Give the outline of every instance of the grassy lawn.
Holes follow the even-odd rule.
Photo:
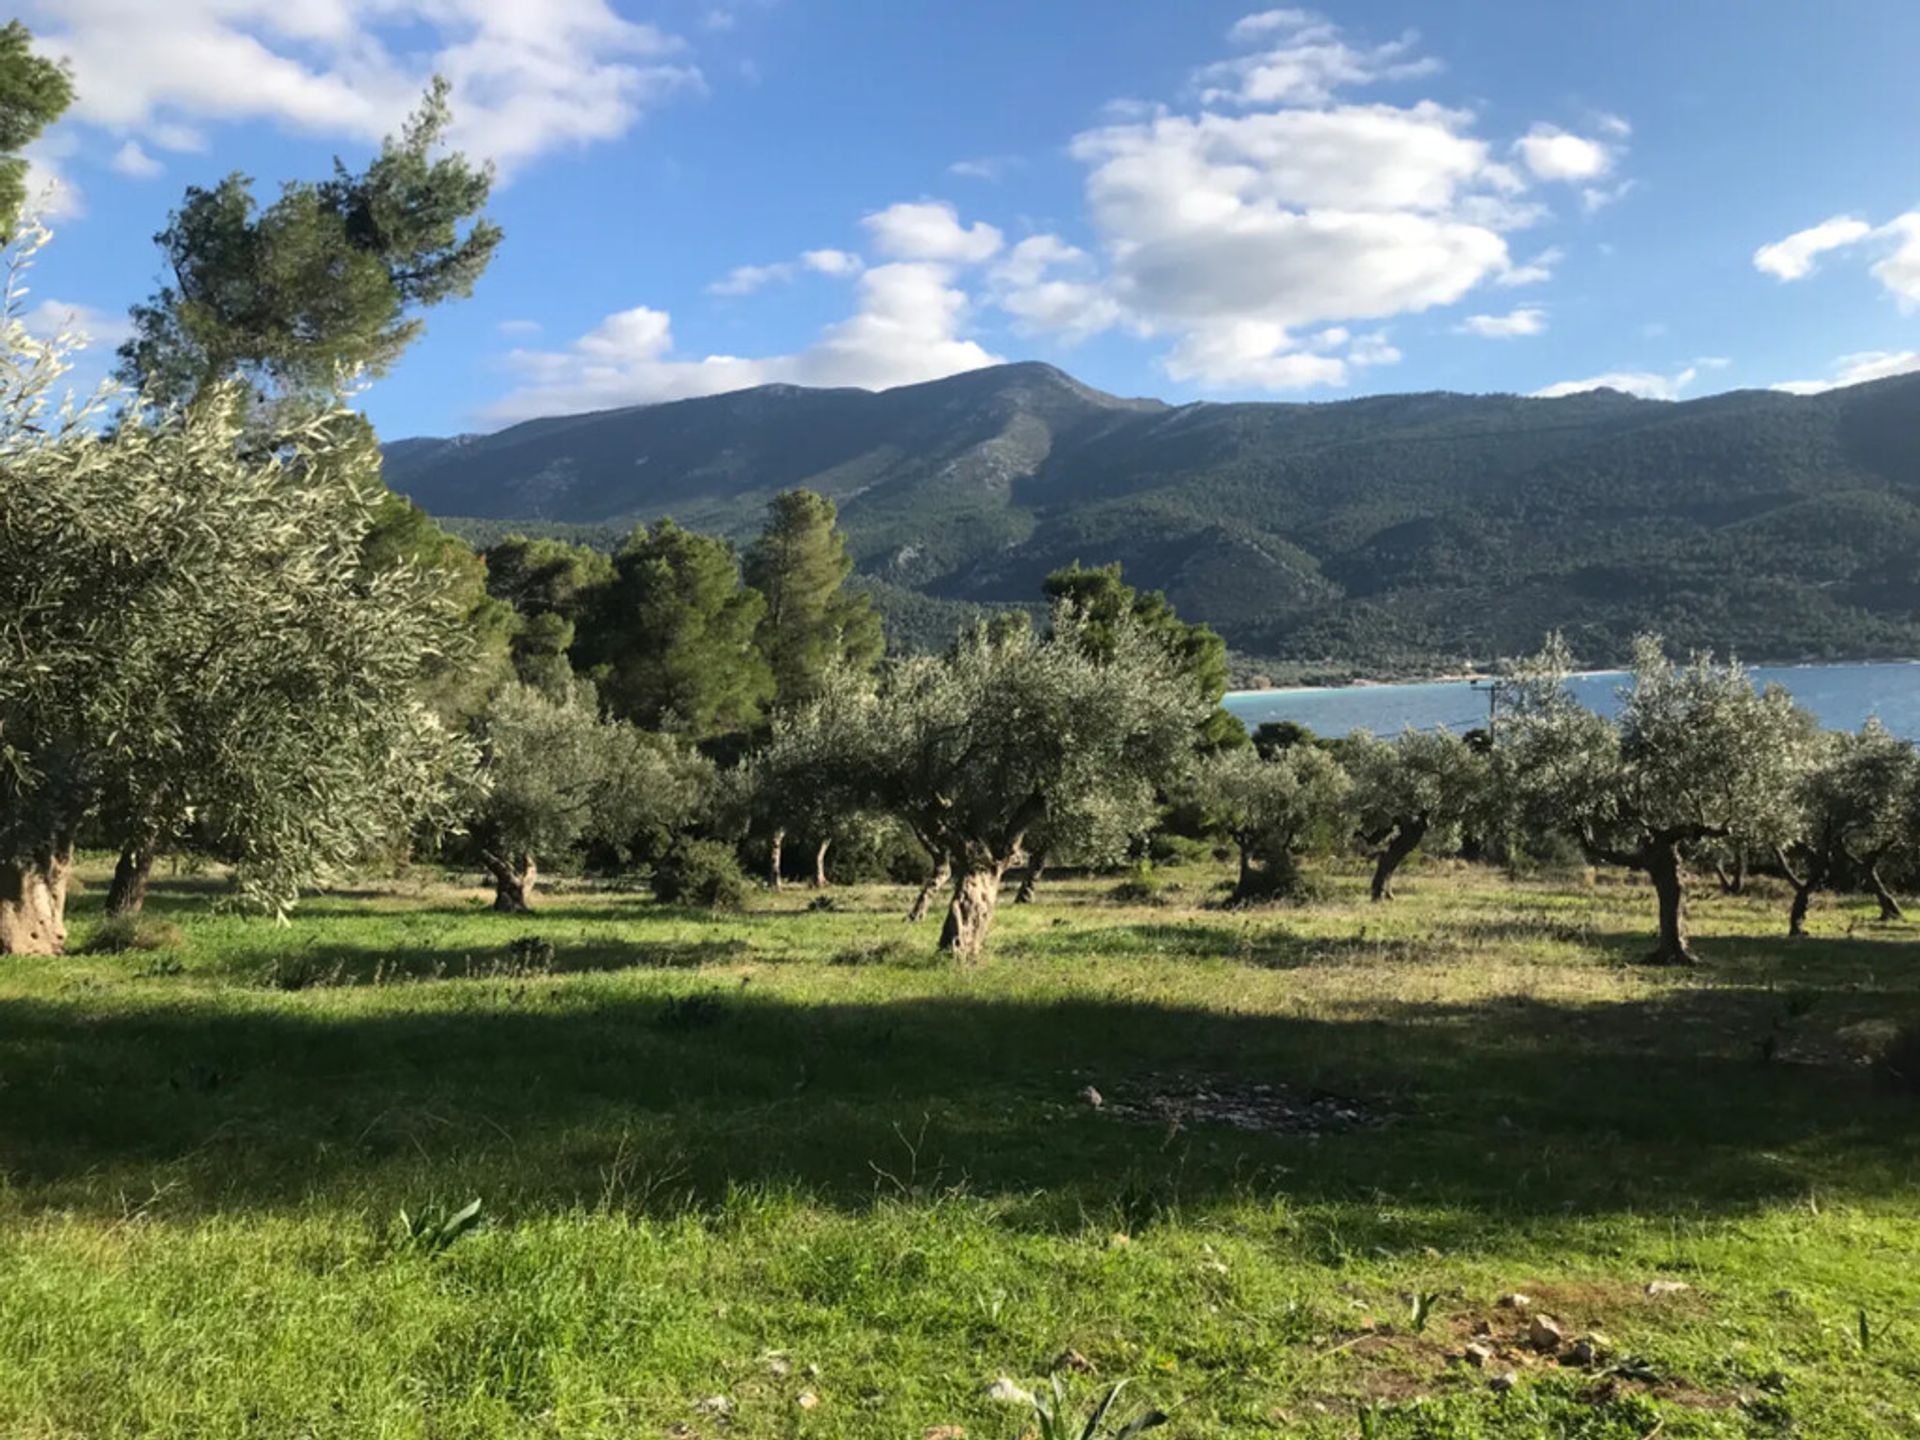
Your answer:
[[[1068,1351],[1078,1393],[1126,1376],[1137,1399],[1175,1410],[1167,1436],[1862,1437],[1920,1435],[1920,1102],[1878,1091],[1861,1059],[1895,1021],[1920,1016],[1920,931],[1868,924],[1868,909],[1828,902],[1807,941],[1788,944],[1778,897],[1705,900],[1696,914],[1703,970],[1642,969],[1651,899],[1626,883],[1535,885],[1439,866],[1409,871],[1391,907],[1366,906],[1357,875],[1312,909],[1233,914],[1207,907],[1216,875],[1191,872],[1164,905],[1115,905],[1110,881],[1050,883],[1040,905],[1003,909],[989,960],[968,971],[933,962],[934,925],[906,929],[904,889],[837,890],[830,911],[793,891],[719,919],[601,890],[555,895],[533,917],[494,917],[476,892],[423,881],[311,901],[288,928],[216,914],[205,882],[160,878],[152,908],[186,933],[178,951],[6,962],[0,969],[0,1435],[10,1437],[1016,1437],[1027,1417],[985,1393],[1003,1375],[1031,1387]],[[484,1223],[442,1250],[405,1238],[399,1212],[440,1219],[479,1196]],[[1523,1340],[1536,1315],[1602,1341],[1592,1366],[1535,1352]],[[84,945],[103,888],[97,870],[74,925]]]

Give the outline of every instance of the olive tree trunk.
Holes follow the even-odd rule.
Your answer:
[[[1371,885],[1371,899],[1375,902],[1393,899],[1393,878],[1398,869],[1420,844],[1429,828],[1426,820],[1413,820],[1400,825],[1379,853]]]
[[[0,860],[0,955],[57,955],[63,953],[66,937],[65,908],[71,864],[71,846],[62,845],[42,852]]]
[[[919,891],[906,917],[908,923],[919,923],[929,913],[933,899],[949,878],[950,868],[948,861],[943,857],[935,860],[934,869]]]
[[[1648,846],[1643,856],[1643,864],[1656,892],[1659,918],[1659,941],[1649,960],[1661,964],[1695,964],[1698,958],[1690,948],[1686,908],[1685,880],[1678,841],[1656,840]]]
[[[941,948],[960,961],[976,960],[984,949],[997,904],[1000,886],[1007,864],[1004,859],[956,870],[951,900],[939,943]]]
[[[517,914],[529,912],[537,878],[537,867],[533,856],[525,854],[510,859],[490,854],[484,857],[484,863],[495,881],[495,896],[493,908],[496,912]]]
[[[1879,871],[1879,864],[1877,860],[1866,866],[1865,872],[1870,888],[1880,907],[1880,920],[1889,922],[1904,919],[1904,913],[1897,900],[1885,883]]]
[[[823,839],[818,845],[814,858],[813,886],[817,889],[827,889],[831,884],[826,867],[826,858],[832,843],[831,839]]]
[[[1804,869],[1796,870],[1786,849],[1777,847],[1775,854],[1778,866],[1792,888],[1793,896],[1789,910],[1789,937],[1803,937],[1812,894],[1825,883],[1825,867],[1818,854],[1810,855]]]
[[[785,832],[784,828],[776,828],[772,834],[769,846],[769,885],[772,890],[779,891],[783,888],[782,859]]]
[[[1020,884],[1016,893],[1014,903],[1019,904],[1031,903],[1039,880],[1044,873],[1048,862],[1048,854],[1043,846],[1031,853]]]
[[[142,912],[147,895],[152,869],[156,856],[152,845],[132,845],[123,850],[119,856],[106,898],[106,911],[110,916],[136,916]]]

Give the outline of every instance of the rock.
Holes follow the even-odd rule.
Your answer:
[[[1492,1378],[1489,1382],[1489,1388],[1498,1393],[1504,1393],[1512,1390],[1517,1383],[1517,1375],[1510,1370]]]
[[[791,1372],[791,1362],[785,1352],[769,1352],[764,1358],[769,1373],[776,1378],[784,1378]]]
[[[1091,1108],[1098,1109],[1104,1105],[1104,1098],[1094,1086],[1088,1085],[1080,1092],[1080,1096]]]
[[[1034,1402],[1033,1395],[1009,1378],[1003,1376],[990,1383],[986,1390],[987,1398],[998,1403],[1031,1406]]]
[[[1646,1295],[1656,1298],[1689,1291],[1692,1287],[1686,1282],[1662,1279],[1657,1279],[1648,1283],[1645,1290]]]
[[[1533,1303],[1530,1297],[1517,1292],[1513,1292],[1503,1296],[1496,1302],[1497,1308],[1521,1311],[1529,1310]]]
[[[699,1412],[721,1418],[725,1418],[731,1415],[734,1407],[730,1399],[723,1395],[715,1395],[696,1402],[693,1408]]]
[[[1477,1369],[1484,1369],[1494,1358],[1495,1353],[1491,1347],[1480,1343],[1470,1343],[1464,1349],[1460,1357],[1463,1362]]]
[[[803,1410],[810,1410],[817,1407],[820,1403],[818,1395],[809,1390],[801,1392],[796,1398],[796,1405]]]
[[[1591,1368],[1599,1359],[1600,1351],[1590,1338],[1582,1338],[1569,1347],[1562,1357],[1562,1363],[1583,1368]]]
[[[1559,1350],[1565,1339],[1564,1333],[1559,1325],[1547,1316],[1540,1315],[1533,1318],[1528,1331],[1528,1342],[1534,1349],[1544,1352],[1553,1352]]]

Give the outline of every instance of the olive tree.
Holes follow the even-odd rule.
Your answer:
[[[1563,641],[1554,635],[1539,655],[1519,666],[1503,722],[1499,757],[1503,778],[1522,825],[1569,835],[1593,861],[1622,865],[1648,874],[1658,900],[1659,941],[1650,959],[1656,963],[1693,963],[1686,917],[1686,863],[1702,842],[1726,840],[1769,852],[1792,835],[1795,793],[1815,734],[1810,717],[1778,686],[1757,691],[1744,667],[1700,654],[1681,667],[1666,658],[1656,637],[1642,636],[1634,644],[1631,679],[1618,717],[1604,717],[1581,706],[1565,687],[1572,663]]]
[[[1775,849],[1778,861],[1795,894],[1789,912],[1789,935],[1802,936],[1812,895],[1850,870],[1864,880],[1879,902],[1883,921],[1901,918],[1902,911],[1882,876],[1882,866],[1896,853],[1920,841],[1913,822],[1920,807],[1920,757],[1911,743],[1893,736],[1877,721],[1869,721],[1859,732],[1823,734],[1795,792],[1796,812],[1792,834]]]
[[[871,805],[864,750],[877,698],[874,681],[857,659],[825,665],[811,678],[812,697],[777,712],[767,742],[740,767],[748,827],[766,837],[771,888],[781,889],[784,840],[790,830],[814,840],[813,876],[816,887],[826,885],[825,855],[837,832],[861,823]]]
[[[1370,895],[1375,902],[1393,898],[1393,877],[1402,863],[1423,843],[1457,847],[1466,829],[1488,809],[1492,766],[1487,749],[1444,728],[1424,731],[1409,730],[1392,742],[1359,731],[1342,746],[1342,759],[1354,781],[1351,803],[1360,840],[1376,851]]]
[[[711,766],[692,749],[600,714],[591,684],[577,680],[559,695],[519,682],[502,689],[476,726],[484,785],[467,825],[472,851],[495,882],[495,910],[515,914],[529,909],[540,869],[587,844],[618,848],[635,844],[655,854],[698,813],[711,787]]]
[[[1352,782],[1340,762],[1319,745],[1303,744],[1278,751],[1266,759],[1250,746],[1218,753],[1205,759],[1198,773],[1197,795],[1216,828],[1234,841],[1239,853],[1239,872],[1231,903],[1242,904],[1297,894],[1300,888],[1299,857],[1314,834],[1342,822]]]
[[[378,453],[365,431],[334,411],[303,421],[271,457],[242,453],[240,396],[216,387],[188,410],[127,414],[105,427],[95,407],[50,399],[65,362],[62,343],[34,341],[19,322],[11,280],[0,350],[0,622],[8,657],[0,669],[0,953],[57,953],[64,947],[67,874],[82,827],[139,812],[153,816],[164,844],[186,827],[235,864],[240,895],[275,908],[290,905],[302,885],[386,845],[419,825],[444,821],[473,752],[421,696],[424,675],[456,655],[465,638],[443,589],[412,566],[367,573],[359,556],[381,496]]]
[[[1004,875],[1035,828],[1076,817],[1084,834],[1137,833],[1153,823],[1158,789],[1173,782],[1189,762],[1205,703],[1161,644],[1133,627],[1122,628],[1104,658],[1080,643],[1071,608],[1062,608],[1049,635],[1037,636],[1025,627],[982,627],[962,637],[946,656],[905,660],[889,672],[861,729],[862,784],[871,803],[902,820],[951,876],[951,895],[939,945],[959,958],[977,957],[986,943]]]

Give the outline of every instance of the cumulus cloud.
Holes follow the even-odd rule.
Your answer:
[[[38,48],[72,62],[76,91],[74,117],[169,148],[198,121],[271,121],[302,132],[376,140],[396,126],[435,72],[453,83],[457,144],[508,168],[552,149],[618,137],[647,109],[701,81],[679,41],[652,26],[624,19],[607,0],[187,0],[145,5],[121,0],[32,0]]]
[[[709,293],[728,296],[738,296],[750,294],[772,283],[784,283],[807,271],[834,276],[856,275],[864,264],[857,255],[839,249],[815,249],[802,252],[795,260],[759,265],[738,266],[720,280],[707,286]]]
[[[963,227],[954,205],[940,201],[900,202],[864,217],[862,222],[880,254],[898,260],[970,264],[986,261],[1000,250],[1004,239],[999,229],[982,221]]]
[[[1760,248],[1752,255],[1755,267],[1784,281],[1800,280],[1813,272],[1819,255],[1857,247],[1878,251],[1880,258],[1870,265],[1869,272],[1905,311],[1920,307],[1920,210],[1908,211],[1877,227],[1856,217],[1839,215]]]
[[[20,315],[21,322],[29,334],[44,340],[63,334],[74,337],[91,350],[109,350],[131,337],[132,327],[126,316],[76,302],[48,299],[36,303]]]
[[[1072,345],[1121,322],[1124,310],[1093,275],[1094,263],[1089,255],[1052,234],[1040,234],[1023,239],[992,269],[987,292],[995,304],[1013,318],[1016,330],[1024,334],[1051,334]]]
[[[1872,233],[1872,227],[1862,220],[1848,216],[1835,216],[1819,224],[1797,232],[1780,241],[1760,246],[1752,256],[1754,267],[1783,281],[1802,279],[1812,272],[1816,258],[1827,252],[1852,245]]]
[[[1007,172],[1021,165],[1019,157],[1009,155],[975,157],[957,161],[948,166],[948,173],[958,177],[997,183]]]
[[[1543,333],[1546,328],[1546,312],[1539,308],[1517,308],[1504,315],[1477,314],[1467,317],[1458,328],[1459,332],[1496,339],[1532,336]]]
[[[1612,147],[1603,142],[1571,133],[1549,124],[1536,125],[1514,145],[1515,153],[1533,176],[1546,181],[1578,182],[1595,180],[1608,174],[1613,167],[1615,158]]]
[[[676,356],[669,314],[643,306],[616,313],[561,351],[516,350],[507,359],[521,386],[489,409],[486,418],[499,424],[544,415],[687,398],[778,382],[814,386],[849,386],[873,389],[940,378],[1001,360],[959,333],[968,312],[968,295],[954,285],[952,268],[928,262],[898,262],[868,268],[860,277],[859,306],[853,315],[827,328],[813,345],[795,353],[754,358],[720,355],[692,358]]]
[[[1672,375],[1641,371],[1613,371],[1584,379],[1559,382],[1533,392],[1534,398],[1558,398],[1603,389],[1609,389],[1648,399],[1672,401],[1698,377],[1697,367],[1689,366]]]
[[[138,142],[130,140],[122,145],[110,161],[111,168],[119,173],[136,178],[153,178],[164,172],[164,165],[147,153]]]
[[[1920,351],[1873,351],[1843,355],[1834,362],[1834,373],[1830,379],[1789,381],[1773,384],[1772,389],[1798,395],[1812,395],[1843,387],[1920,371]]]
[[[1515,287],[1542,283],[1551,279],[1555,269],[1564,259],[1564,252],[1556,247],[1549,247],[1523,263],[1512,266],[1495,278],[1495,283],[1507,287]]]
[[[1429,75],[1441,68],[1436,60],[1414,54],[1417,37],[1410,33],[1380,46],[1357,48],[1345,42],[1338,27],[1316,13],[1299,9],[1276,9],[1242,17],[1227,33],[1234,44],[1252,47],[1251,53],[1220,61],[1198,72],[1202,103],[1246,106],[1287,105],[1325,105],[1340,88]]]

